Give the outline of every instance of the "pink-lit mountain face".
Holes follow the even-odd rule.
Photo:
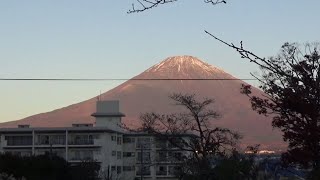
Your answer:
[[[217,126],[226,127],[239,132],[243,135],[242,146],[248,145],[259,144],[266,148],[274,148],[284,147],[280,133],[272,128],[271,123],[271,117],[267,118],[258,114],[252,110],[248,98],[240,93],[241,86],[244,82],[238,79],[218,68],[210,65],[192,56],[175,56],[166,59],[158,64],[153,66],[137,76],[113,89],[102,94],[99,98],[103,100],[120,100],[121,111],[127,115],[122,121],[128,126],[133,127],[138,126],[140,114],[147,112],[170,113],[179,112],[183,109],[174,105],[174,103],[168,96],[174,93],[190,93],[195,94],[199,99],[204,98],[212,98],[216,101],[211,108],[219,112],[222,117],[212,121],[212,126]],[[20,120],[0,124],[0,127],[17,127],[18,124],[29,124],[33,127],[59,127],[70,126],[75,123],[94,123],[94,119],[90,116],[95,110],[95,105],[97,97],[53,111],[32,116]],[[217,80],[164,80],[166,79],[219,79]],[[263,93],[257,89],[252,89],[253,93],[258,95]],[[220,80],[222,79],[235,79],[233,80]],[[160,80],[149,80],[151,79],[162,79]]]

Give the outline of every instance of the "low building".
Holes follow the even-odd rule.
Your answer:
[[[177,165],[176,157],[181,157],[183,153],[179,149],[172,146],[167,141],[159,140],[155,137],[147,133],[132,133],[124,130],[121,126],[121,118],[126,116],[119,111],[119,101],[97,101],[97,112],[92,114],[96,119],[96,124],[73,124],[73,127],[50,128],[33,128],[26,124],[20,125],[16,128],[4,128],[0,129],[0,153],[8,152],[22,156],[39,155],[49,153],[65,158],[69,163],[77,163],[88,160],[93,160],[101,164],[101,172],[113,177],[116,179],[131,180],[143,177],[143,179],[175,179],[175,172]]]

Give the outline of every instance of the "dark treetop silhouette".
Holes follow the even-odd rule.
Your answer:
[[[231,43],[227,43],[206,31],[205,32],[217,40],[234,49],[240,54],[241,58],[247,59],[259,66],[261,70],[261,74],[259,76],[251,74],[260,82],[260,88],[267,94],[261,98],[251,94],[251,85],[242,85],[241,91],[250,98],[252,108],[260,114],[267,115],[273,115],[273,127],[279,128],[283,133],[283,140],[289,143],[287,152],[282,155],[283,163],[288,164],[297,163],[308,167],[310,166],[314,169],[320,169],[320,58],[319,51],[320,53],[319,43],[308,43],[302,46],[295,43],[286,43],[281,47],[280,52],[277,56],[267,58],[263,58],[250,51],[245,49],[242,42],[237,46]]]

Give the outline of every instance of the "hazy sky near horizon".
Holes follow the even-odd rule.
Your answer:
[[[220,67],[229,73],[239,78],[251,78],[249,72],[254,72],[258,70],[255,66],[240,58],[236,52],[213,39],[203,32],[206,30],[229,42],[237,43],[242,40],[247,48],[265,57],[276,55],[280,47],[285,42],[297,42],[301,43],[319,41],[320,23],[318,22],[320,1],[316,0],[303,1],[299,0],[228,0],[228,4],[213,6],[205,3],[201,0],[180,0],[174,3],[163,5],[151,10],[137,14],[126,14],[127,10],[131,8],[131,4],[135,0],[96,0],[92,1],[84,0],[0,0],[0,78],[130,78],[142,72],[151,66],[170,56],[179,55],[192,55],[212,65]],[[0,122],[14,120],[35,114],[49,111],[91,98],[116,86],[123,81],[93,81],[65,82],[57,81],[53,82],[37,81],[0,81]]]

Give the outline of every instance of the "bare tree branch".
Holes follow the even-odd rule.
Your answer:
[[[209,3],[213,5],[221,4],[222,3],[226,4],[227,2],[224,0],[204,0],[205,3]]]
[[[132,9],[128,10],[127,13],[129,14],[133,13],[137,13],[145,11],[153,8],[158,6],[158,5],[170,3],[177,1],[178,0],[136,0],[140,6],[136,9],[134,2],[132,5]]]
[[[157,7],[159,5],[170,3],[172,3],[177,1],[179,0],[136,0],[137,5],[138,3],[138,8],[136,8],[135,3],[132,4],[132,8],[127,11],[128,14],[134,13],[138,13]],[[210,4],[215,5],[222,4],[220,3],[226,4],[226,0],[204,0],[205,3],[209,3]]]
[[[142,122],[142,127],[138,130],[153,134],[157,138],[162,139],[168,142],[173,146],[184,152],[189,152],[189,157],[186,157],[185,167],[182,168],[185,169],[194,175],[202,174],[204,169],[210,169],[210,161],[212,157],[217,156],[223,157],[232,152],[236,147],[236,145],[241,136],[235,132],[225,128],[213,127],[209,123],[220,116],[217,112],[206,108],[208,108],[214,102],[213,99],[209,99],[197,100],[194,94],[174,94],[169,97],[175,102],[175,104],[183,107],[188,111],[183,113],[165,114],[164,115],[153,113],[146,113],[141,115],[140,119]],[[191,162],[193,166],[196,165],[196,169],[188,168]],[[211,171],[206,171],[207,173]]]
[[[251,95],[251,86],[243,85],[240,91],[250,98],[252,109],[263,115],[273,114],[272,126],[280,129],[283,133],[283,139],[289,144],[287,152],[283,154],[283,159],[285,164],[298,164],[316,169],[320,169],[320,82],[320,48],[317,43],[304,45],[304,52],[297,43],[284,43],[280,50],[279,54],[275,56],[267,58],[263,58],[244,48],[241,41],[239,46],[229,43],[218,38],[207,31],[204,31],[209,35],[220,42],[237,51],[242,58],[246,59],[258,65],[261,68],[262,78],[254,77],[260,81],[260,87],[266,95],[262,96]]]

